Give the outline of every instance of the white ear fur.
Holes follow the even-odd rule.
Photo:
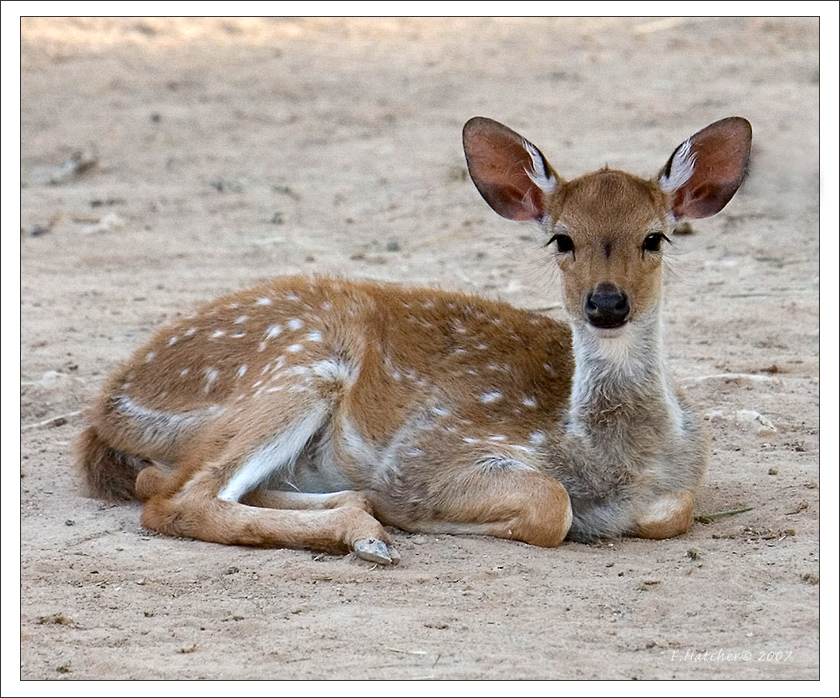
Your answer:
[[[669,171],[667,175],[663,173],[659,180],[659,187],[666,193],[673,193],[689,181],[694,172],[696,156],[691,149],[692,144],[689,138],[675,151],[671,160]]]
[[[523,138],[523,144],[532,162],[532,172],[527,172],[529,178],[546,194],[552,194],[556,188],[557,182],[556,178],[548,169],[545,161],[537,148]]]

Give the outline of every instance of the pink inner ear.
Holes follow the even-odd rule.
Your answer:
[[[519,135],[501,124],[492,120],[477,117],[467,122],[464,131],[464,148],[471,177],[481,195],[494,210],[504,217],[514,220],[539,220],[544,216],[545,205],[543,192],[528,175],[532,170],[532,160]]]
[[[751,127],[745,119],[733,117],[714,123],[691,138],[691,152],[695,157],[694,172],[687,182],[674,193],[672,204],[672,212],[677,219],[702,218],[716,214],[726,206],[740,186],[746,174],[751,144]]]
[[[717,179],[729,182],[741,182],[745,173],[750,150],[749,145],[749,140],[744,140],[742,133],[733,132],[729,129],[722,129],[697,142],[694,151],[698,153],[697,157]]]

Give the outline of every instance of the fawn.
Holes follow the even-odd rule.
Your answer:
[[[713,216],[727,204],[745,177],[751,142],[750,122],[736,116],[713,123],[679,145],[653,181],[607,167],[570,181],[562,180],[535,146],[499,122],[477,116],[464,125],[463,143],[470,175],[481,195],[496,212],[509,219],[539,222],[559,268],[568,324],[490,300],[454,292],[320,278],[284,278],[220,298],[161,331],[110,378],[79,441],[80,464],[92,493],[103,498],[143,500],[142,525],[163,533],[223,543],[354,551],[359,558],[387,565],[399,559],[384,524],[415,532],[483,534],[545,546],[625,534],[660,539],[684,533],[693,522],[694,498],[707,462],[707,440],[700,420],[674,388],[667,372],[661,317],[663,246],[677,221]]]

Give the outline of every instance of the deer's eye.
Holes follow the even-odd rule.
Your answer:
[[[670,239],[662,233],[652,233],[647,235],[643,242],[642,247],[643,251],[650,252],[657,252],[661,251],[661,247],[663,240],[670,243]]]
[[[574,250],[574,243],[569,235],[563,233],[559,233],[552,236],[547,244],[555,243],[557,248],[558,253],[563,254],[575,251]]]

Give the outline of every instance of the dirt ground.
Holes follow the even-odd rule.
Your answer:
[[[22,23],[21,293],[21,679],[815,679],[820,674],[818,163],[818,19],[621,19],[211,19],[29,19]],[[159,326],[217,295],[283,274],[336,274],[476,292],[560,317],[550,259],[531,228],[496,217],[469,182],[460,145],[461,126],[474,114],[497,118],[537,143],[558,171],[572,177],[604,165],[653,176],[680,141],[718,118],[741,114],[754,124],[752,175],[726,210],[675,239],[666,291],[667,344],[676,381],[709,421],[714,450],[696,514],[710,518],[672,541],[619,540],[542,549],[496,539],[393,533],[403,561],[392,569],[309,551],[231,547],[155,535],[139,526],[139,505],[108,506],[82,495],[71,447],[83,424],[80,412],[112,369]]]

